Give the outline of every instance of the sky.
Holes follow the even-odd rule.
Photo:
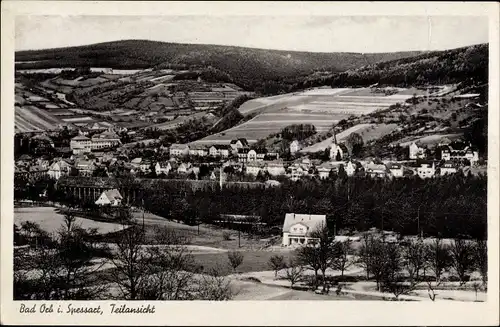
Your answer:
[[[55,16],[30,16],[16,16],[15,33],[16,51],[21,50],[42,49],[81,45],[128,39],[140,39],[184,43],[230,45],[259,48],[295,51],[330,52],[387,52],[421,50],[441,50],[488,42],[488,18],[479,16],[207,16]]]

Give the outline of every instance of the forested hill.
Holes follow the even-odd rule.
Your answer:
[[[125,69],[148,68],[152,67],[163,68],[201,68],[211,66],[227,73],[240,83],[253,85],[260,83],[264,80],[279,80],[284,78],[310,74],[314,71],[321,71],[338,72],[355,69],[379,62],[415,56],[422,52],[370,53],[366,54],[356,53],[322,53],[287,51],[272,50],[227,46],[170,43],[141,40],[124,40],[83,46],[29,51],[22,51],[16,52],[15,57],[16,62],[27,62],[16,64],[16,68],[21,69],[63,67],[107,67]]]
[[[449,50],[424,53],[416,56],[371,64],[361,68],[338,73],[334,72],[326,75],[313,74],[295,85],[296,89],[325,85],[329,85],[333,87],[356,86],[367,86],[377,83],[384,85],[399,86],[403,87],[425,85],[439,85],[453,83],[462,83],[466,85],[476,85],[488,83],[488,43]]]

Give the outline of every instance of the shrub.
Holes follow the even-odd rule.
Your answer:
[[[227,241],[231,240],[231,236],[230,232],[225,231],[225,233],[224,231],[222,235],[223,239],[223,240]]]

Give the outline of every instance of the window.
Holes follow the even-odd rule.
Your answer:
[[[296,229],[298,228],[293,228],[294,231],[298,230]]]

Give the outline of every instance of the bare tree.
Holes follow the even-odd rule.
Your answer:
[[[347,268],[354,264],[354,261],[350,259],[351,245],[352,241],[348,240],[344,242],[337,242],[336,245],[336,251],[338,255],[333,262],[332,265],[333,268],[341,271],[341,276],[344,276],[344,273]]]
[[[278,272],[286,266],[284,258],[282,255],[274,255],[269,259],[268,263],[270,267],[274,270],[276,279]]]
[[[477,268],[481,274],[482,282],[484,289],[487,289],[488,269],[488,263],[487,261],[488,257],[487,250],[487,240],[476,240],[474,246],[474,258]]]
[[[426,254],[425,247],[421,238],[417,240],[410,241],[409,245],[404,249],[403,253],[405,265],[409,274],[410,280],[415,280],[413,279],[419,280],[421,270],[423,269],[425,264],[426,258]]]
[[[467,277],[470,272],[474,266],[474,251],[472,243],[466,240],[462,239],[455,239],[451,247],[452,266],[457,273],[460,280],[460,285],[464,285],[467,281]]]
[[[336,259],[340,255],[335,244],[336,242],[330,239],[329,234],[328,226],[323,223],[314,230],[313,230],[310,236],[313,238],[317,239],[315,245],[317,253],[320,270],[322,274],[323,280],[323,291],[325,291],[327,287],[326,274],[326,270],[333,265],[332,264]]]
[[[316,289],[318,284],[318,272],[321,267],[320,256],[320,252],[319,248],[313,245],[306,245],[297,249],[295,252],[296,261],[306,269],[313,270],[314,272],[314,284],[313,288]]]
[[[237,293],[231,286],[231,281],[220,273],[221,269],[217,268],[212,268],[207,274],[203,274],[199,281],[199,285],[196,294],[196,299],[219,301],[231,300]]]
[[[441,238],[436,238],[425,248],[426,254],[426,263],[425,268],[430,270],[434,274],[435,278],[436,284],[439,285],[442,272],[450,266],[451,262],[450,252],[450,248],[444,244]]]
[[[371,272],[376,282],[377,290],[380,290],[380,283],[382,280],[386,266],[385,259],[384,247],[384,243],[380,240],[376,239],[372,236],[367,236],[369,237],[365,237],[364,241],[359,251],[359,261],[365,268],[367,272],[367,277]]]
[[[237,267],[241,265],[243,261],[244,257],[242,253],[237,251],[230,251],[232,252],[228,252],[228,257],[230,265],[233,269],[236,274],[236,271]]]
[[[285,271],[285,278],[291,283],[291,287],[293,290],[293,286],[303,278],[303,276],[304,268],[295,260],[290,260],[286,266]]]
[[[119,288],[123,298],[133,300],[138,299],[140,289],[142,289],[148,272],[148,266],[147,261],[149,258],[149,254],[142,250],[142,246],[144,242],[144,232],[137,226],[132,226],[122,231],[115,244],[116,250],[111,260],[115,268],[111,270],[111,281],[115,283]]]
[[[408,283],[403,272],[404,263],[404,259],[398,246],[394,244],[383,244],[383,257],[382,259],[383,265],[382,289],[385,291],[389,291],[395,296],[396,300],[403,294],[407,294],[411,291],[414,290],[418,283],[418,280],[412,278]]]

